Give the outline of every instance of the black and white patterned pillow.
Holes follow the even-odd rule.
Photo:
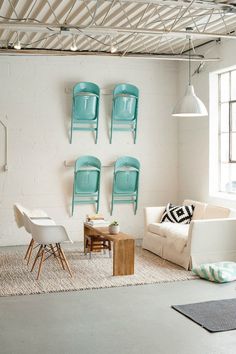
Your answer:
[[[176,206],[169,203],[168,204],[161,218],[161,223],[164,222],[180,223],[185,224],[189,224],[192,218],[195,206],[193,205]]]

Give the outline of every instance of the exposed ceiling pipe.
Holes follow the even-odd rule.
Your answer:
[[[14,50],[8,48],[4,49],[2,48],[0,51],[0,55],[19,55],[28,56],[35,55],[41,56],[45,55],[60,56],[91,56],[114,57],[119,58],[126,59],[124,58],[140,59],[159,60],[182,61],[188,61],[188,55],[168,54],[151,54],[131,53],[127,53],[126,56],[122,56],[122,53],[99,52],[83,51],[79,51],[73,52],[69,50],[64,50],[42,49],[21,49],[20,51]],[[212,62],[219,61],[221,58],[206,58],[202,55],[191,55],[191,61],[200,62]]]

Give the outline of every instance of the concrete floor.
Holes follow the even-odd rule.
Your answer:
[[[61,293],[0,298],[0,354],[48,354],[139,354],[236,354],[236,331],[211,334],[187,318],[170,308],[170,304],[179,304],[236,297],[236,283],[220,285],[200,280],[166,283],[150,285]]]

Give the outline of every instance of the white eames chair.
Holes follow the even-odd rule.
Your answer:
[[[69,237],[64,227],[60,225],[56,225],[54,221],[51,219],[48,220],[47,225],[45,223],[45,219],[43,220],[29,218],[25,213],[24,215],[25,225],[30,229],[32,236],[33,240],[39,245],[39,249],[35,258],[31,271],[32,272],[36,264],[38,259],[40,259],[40,261],[37,276],[38,281],[42,268],[43,264],[47,259],[53,255],[60,263],[63,269],[68,271],[72,278],[72,274],[67,260],[65,256],[64,252],[61,247],[61,242],[72,242]]]
[[[27,233],[31,234],[31,229],[29,224],[25,218],[24,219],[24,214],[25,214],[30,218],[33,220],[39,220],[37,221],[43,224],[45,223],[47,224],[50,220],[52,221],[54,225],[55,223],[44,211],[39,209],[35,210],[29,210],[20,205],[20,204],[16,203],[15,205],[14,203],[14,210],[15,220],[18,227],[19,228],[24,227]],[[24,258],[27,262],[27,266],[29,263],[31,258],[32,252],[34,248],[38,247],[39,246],[35,245],[35,242],[32,237],[31,240],[26,252]]]

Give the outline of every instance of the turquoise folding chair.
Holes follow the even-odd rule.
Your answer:
[[[113,92],[113,101],[111,121],[110,142],[112,144],[113,131],[133,131],[134,143],[136,143],[137,131],[138,104],[139,98],[139,91],[137,87],[133,85],[124,83],[116,86]]]
[[[132,157],[125,156],[118,159],[117,160],[114,167],[113,187],[112,191],[111,216],[113,212],[113,206],[118,203],[125,204],[133,204],[134,208],[134,212],[136,215],[138,204],[139,177],[140,169],[140,164],[138,160]]]
[[[74,176],[73,192],[72,203],[72,216],[74,212],[74,206],[77,204],[96,204],[96,213],[99,209],[100,191],[100,185],[101,163],[98,158],[91,156],[84,156],[77,159],[75,163]]]
[[[100,89],[96,84],[89,82],[80,82],[74,86],[73,91],[72,111],[71,118],[71,126],[70,143],[72,143],[72,139],[73,131],[95,131],[95,143],[97,143],[98,137],[99,110]]]

